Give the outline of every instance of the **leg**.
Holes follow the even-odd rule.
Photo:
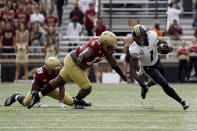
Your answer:
[[[24,67],[25,77],[27,81],[28,79],[28,64],[26,64],[28,63],[24,64],[23,69]]]
[[[188,69],[188,73],[187,76],[189,81],[191,71],[192,69],[193,60],[190,56],[189,62],[188,66],[189,65]]]
[[[16,67],[15,80],[18,80],[19,75],[20,71],[20,66],[17,62]]]
[[[64,100],[64,104],[68,105],[72,105],[73,103],[73,99],[66,91],[65,93]],[[59,90],[57,87],[56,89],[48,94],[46,95],[53,98],[57,100],[59,100]]]
[[[59,75],[57,77],[50,81],[48,85],[40,92],[34,91],[32,93],[32,98],[29,104],[28,105],[28,109],[32,108],[34,105],[35,104],[40,101],[40,99],[41,97],[46,95],[51,92],[56,88],[61,85],[64,85],[65,83],[63,78]]]
[[[152,68],[150,69],[145,69],[145,72],[157,83],[161,86],[166,94],[180,103],[182,100],[175,91],[174,89],[169,86],[167,82],[161,74],[157,69]]]
[[[55,7],[56,0],[51,0],[51,9],[55,10],[54,9],[54,5]]]
[[[179,60],[178,69],[178,80],[181,81],[182,70],[181,67],[182,66],[181,63],[182,65],[181,60]]]
[[[23,105],[26,106],[30,103],[31,97],[31,92],[28,92],[25,98],[20,97],[18,98],[17,99],[18,102]]]
[[[195,64],[194,62],[195,70],[195,76],[197,79],[197,57],[195,57]]]

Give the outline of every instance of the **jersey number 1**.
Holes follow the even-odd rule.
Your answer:
[[[153,60],[153,50],[150,51],[151,57],[150,55],[151,59],[151,63]]]

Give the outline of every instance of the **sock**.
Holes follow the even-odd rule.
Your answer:
[[[42,93],[40,92],[39,91],[39,96],[40,98],[43,97]]]
[[[24,102],[23,102],[25,98],[24,96],[19,96],[19,94],[16,100],[22,105],[24,105]],[[15,96],[15,98],[16,98],[16,97]]]
[[[42,93],[38,95],[41,96],[41,95],[44,96],[49,93],[53,91],[55,89],[49,84],[40,92]]]
[[[16,95],[15,98],[16,101],[17,99],[20,95]]]
[[[177,94],[175,90],[168,85],[164,86],[166,87],[163,87],[164,92],[169,96],[175,100],[180,103],[182,102],[182,100],[178,94]]]

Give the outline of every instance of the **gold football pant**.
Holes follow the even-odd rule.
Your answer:
[[[64,104],[68,105],[72,105],[73,103],[73,98],[66,92],[65,91],[64,101],[63,99]],[[59,88],[56,88],[56,89],[48,94],[46,95],[53,98],[57,100],[59,100]],[[31,97],[30,92],[28,92],[23,102],[24,106],[27,106],[29,103],[31,99]]]
[[[87,89],[87,88],[91,87],[91,84],[88,78],[85,73],[85,71],[81,70],[72,59],[70,56],[70,54],[69,54],[65,57],[64,62],[64,66],[60,73],[61,76],[67,84],[69,82],[72,80],[81,88],[83,89]]]

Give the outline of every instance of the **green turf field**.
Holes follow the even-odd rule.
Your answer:
[[[14,130],[25,131],[53,131],[57,130],[72,131],[119,131],[117,130],[126,131],[197,131],[197,84],[172,84],[175,90],[190,104],[190,108],[186,111],[182,110],[182,106],[164,94],[163,90],[159,86],[151,87],[148,93],[146,101],[141,100],[140,93],[140,88],[135,85],[94,85],[93,92],[86,98],[90,100],[94,105],[84,110],[76,110],[71,107],[59,108],[58,106],[58,102],[48,97],[42,99],[42,103],[47,103],[51,106],[48,108],[42,108],[34,107],[29,110],[25,107],[23,107],[17,103],[15,103],[10,107],[5,107],[3,106],[5,99],[16,91],[25,96],[29,88],[30,84],[12,84],[6,83],[4,84],[0,84],[0,131]],[[72,95],[76,95],[78,88],[74,85],[66,85],[66,91]]]

